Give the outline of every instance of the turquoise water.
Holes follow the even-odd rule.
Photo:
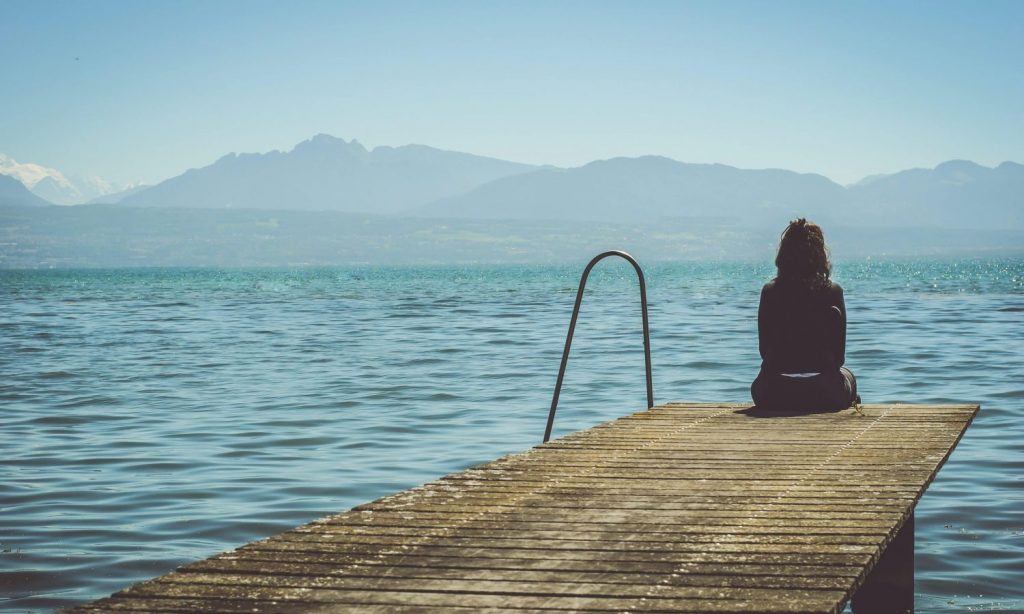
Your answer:
[[[200,270],[0,271],[0,609],[46,610],[94,599],[182,564],[540,442],[581,265],[563,267],[359,267],[282,270]],[[865,402],[981,402],[982,412],[917,508],[917,611],[1024,611],[1024,350],[1024,259],[963,262],[850,262],[837,265],[835,277],[846,289],[850,323],[847,363],[857,373]],[[648,277],[656,400],[746,401],[757,367],[756,310],[759,287],[773,273],[769,267],[738,264],[649,264]],[[587,293],[562,396],[555,436],[644,408],[643,360],[635,279],[625,263],[605,262],[596,270]]]

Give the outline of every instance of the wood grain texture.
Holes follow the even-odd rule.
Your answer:
[[[74,610],[81,612],[120,611],[203,612],[394,611],[512,611],[840,612],[904,523],[978,411],[978,406],[865,405],[861,416],[852,410],[815,414],[766,413],[738,404],[668,403],[413,488],[181,568]]]

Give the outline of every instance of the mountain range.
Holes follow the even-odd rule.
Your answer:
[[[833,209],[846,201],[844,189],[823,176],[780,170],[745,170],[719,164],[686,164],[656,155],[637,158],[619,158],[593,162],[581,167],[568,169],[539,169],[533,172],[492,181],[469,192],[429,204],[417,210],[422,215],[453,217],[529,219],[578,218],[608,221],[635,221],[674,217],[712,217],[723,219],[779,218],[801,214],[819,219],[830,217]]]
[[[98,199],[110,198],[110,195],[119,193],[126,189],[137,188],[135,185],[119,186],[93,175],[83,176],[67,175],[56,169],[32,163],[22,163],[0,152],[0,175],[10,176],[15,178],[37,196],[55,204],[66,205],[79,204]]]
[[[993,169],[963,160],[954,160],[943,163],[932,169],[911,169],[891,175],[870,177],[848,188],[849,204],[866,219],[892,226],[938,227],[959,228],[1024,229],[1024,165],[1012,162],[1004,162]]]
[[[866,226],[935,227],[981,229],[1024,228],[1024,165],[1006,161],[994,169],[966,161],[948,161],[932,169],[914,169],[872,178],[844,187],[822,176],[775,169],[748,170],[717,164],[689,164],[651,156],[598,161],[573,169],[543,169],[490,182],[471,191],[426,205],[416,211],[423,215],[453,217],[531,219],[573,218],[634,222],[678,217],[727,219],[755,226],[803,216],[825,223]]]
[[[533,166],[417,145],[398,147],[376,147],[370,152],[355,140],[347,142],[324,133],[296,145],[290,152],[273,151],[263,154],[228,154],[209,166],[192,170],[119,200],[125,206],[212,208],[244,208],[290,210],[328,210],[384,214],[399,213],[453,194],[458,194],[499,178],[531,171]]]
[[[214,209],[256,209],[326,211],[423,218],[534,220],[581,220],[644,223],[665,219],[701,219],[772,227],[792,217],[804,216],[830,224],[925,228],[1024,229],[1024,165],[1007,161],[992,169],[964,160],[947,161],[932,169],[912,169],[889,175],[875,175],[849,186],[842,186],[821,175],[776,169],[748,170],[720,164],[691,164],[656,156],[602,160],[574,168],[534,166],[417,145],[366,149],[360,143],[320,134],[287,150],[256,154],[227,154],[209,166],[194,169],[154,185],[94,198],[93,202],[116,203],[123,207]],[[0,195],[0,205],[30,204],[28,199],[9,190]],[[36,188],[56,177],[35,172]],[[21,177],[30,165],[20,165]]]

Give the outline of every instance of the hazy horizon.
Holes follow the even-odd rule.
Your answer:
[[[0,26],[0,48],[19,60],[0,67],[8,92],[0,119],[0,152],[16,160],[118,185],[153,184],[232,152],[283,151],[321,131],[361,142],[369,148],[414,143],[529,164],[576,167],[594,160],[655,154],[690,163],[718,163],[748,169],[777,168],[822,175],[845,185],[867,177],[964,158],[992,168],[1003,161],[1024,161],[1024,116],[1019,104],[1024,92],[1016,58],[1024,56],[1024,5],[1014,2],[909,4],[869,2],[847,5],[794,3],[520,3],[503,7],[452,2],[371,4],[236,2],[153,4],[112,0],[92,3],[7,2]]]
[[[660,245],[669,253],[727,254],[745,250],[752,236],[775,236],[789,218],[810,217],[829,229],[908,228],[913,241],[890,240],[920,251],[1015,249],[1024,231],[1024,165],[1024,84],[1016,58],[1024,57],[1024,4],[955,2],[823,4],[799,2],[527,2],[503,5],[443,1],[429,4],[241,1],[156,3],[104,0],[89,3],[7,1],[0,23],[0,49],[17,59],[0,67],[8,91],[0,118],[0,172],[18,177],[32,189],[0,181],[1,263],[150,262],[204,262],[330,262],[408,256],[417,259],[520,259],[519,249],[577,255],[603,245]],[[17,210],[42,204],[36,197],[60,204],[117,202],[118,207],[79,213]],[[860,240],[879,253],[893,250],[866,235]],[[582,223],[595,236],[557,225],[566,220]],[[299,211],[329,211],[322,225]],[[688,230],[691,221],[709,231],[706,236]]]
[[[287,147],[256,151],[226,150],[213,158],[196,161],[178,173],[149,182],[138,181],[115,185],[124,189],[155,185],[189,171],[209,166],[228,156],[261,155],[289,152],[308,141],[325,136],[358,144],[368,151],[394,149],[409,147],[424,147],[446,152],[465,154],[502,161],[539,167],[550,167],[563,170],[578,169],[593,163],[621,159],[651,158],[656,157],[689,164],[716,165],[726,166],[743,170],[786,170],[801,174],[820,175],[833,182],[846,187],[877,177],[890,175],[909,170],[930,170],[944,163],[964,161],[974,163],[987,168],[995,168],[1004,163],[1024,164],[1024,158],[1000,160],[988,165],[962,156],[939,161],[933,165],[890,169],[855,178],[851,181],[841,181],[824,173],[786,168],[780,165],[771,165],[759,167],[742,167],[718,161],[704,161],[682,160],[655,153],[628,155],[613,155],[606,158],[594,158],[569,166],[504,159],[471,151],[458,151],[441,148],[429,143],[391,143],[371,145],[349,136],[317,132]],[[68,173],[58,168],[47,167],[35,161],[18,159],[0,151],[0,173],[21,179],[20,173],[35,181],[37,177],[45,177],[48,170],[80,180],[100,180],[99,176]],[[102,194],[111,194],[121,190],[115,188]],[[87,204],[83,202],[69,203],[56,202],[53,204]],[[21,180],[31,189],[29,182]]]

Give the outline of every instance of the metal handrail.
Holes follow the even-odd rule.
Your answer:
[[[550,438],[555,414],[576,324],[582,301],[585,285],[591,271],[598,262],[607,257],[616,256],[622,257],[632,265],[638,275],[642,316],[646,374],[647,403],[649,408],[654,406],[647,303],[645,279],[642,271],[637,261],[628,253],[618,250],[612,250],[600,254],[593,258],[585,268],[581,278],[569,327],[565,344],[558,376],[545,431],[543,442],[547,442]]]

